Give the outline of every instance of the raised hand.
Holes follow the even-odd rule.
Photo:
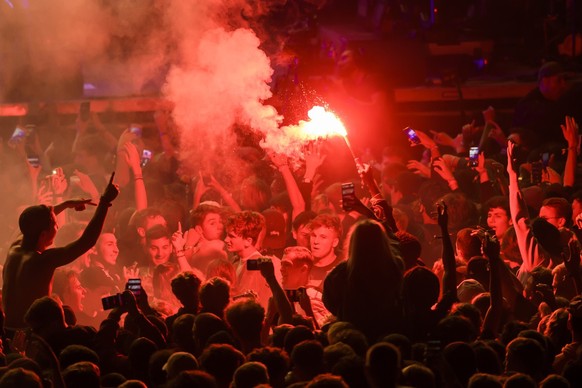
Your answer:
[[[135,173],[139,173],[141,170],[141,159],[137,147],[131,142],[126,142],[123,146],[123,154],[126,162],[131,169]]]
[[[484,120],[486,123],[490,122],[494,122],[496,118],[496,114],[495,109],[491,106],[489,106],[486,110],[482,111],[482,113]]]
[[[433,136],[434,141],[438,144],[446,146],[455,147],[456,147],[455,139],[454,139],[449,135],[445,132],[439,132],[431,130],[430,131]],[[461,138],[462,140],[462,136],[461,134]]]
[[[53,193],[47,186],[46,181],[43,181],[40,186],[37,193],[37,200],[39,204],[43,204],[49,206],[53,205]]]
[[[68,186],[66,178],[61,167],[55,169],[53,174],[52,174],[47,177],[50,182],[50,184],[55,195],[60,196],[65,192]]]
[[[267,155],[275,167],[278,169],[288,166],[288,159],[286,155],[279,153],[278,153],[271,151],[267,151]]]
[[[172,243],[175,252],[179,252],[184,250],[184,248],[186,241],[183,234],[181,222],[178,222],[178,229],[172,236]]]
[[[67,208],[72,208],[76,210],[77,211],[82,211],[86,209],[87,205],[95,206],[97,205],[91,201],[93,200],[89,199],[70,199],[72,200],[67,200],[65,203]]]
[[[267,281],[269,280],[276,279],[275,275],[274,266],[272,260],[268,258],[260,258],[259,261],[259,269],[261,274]]]
[[[428,135],[422,131],[416,130],[417,135],[420,140],[420,144],[429,149],[437,147],[437,145],[435,141]]]
[[[136,261],[134,264],[128,267],[127,266],[123,266],[123,275],[126,282],[130,279],[140,278],[138,264]]]
[[[442,202],[437,203],[437,221],[438,225],[442,228],[448,228],[448,210],[447,206],[444,201],[440,201]]]
[[[326,155],[322,155],[321,148],[319,144],[316,145],[314,141],[313,143],[308,146],[305,155],[305,178],[312,180],[314,177],[318,168],[322,165],[326,158]]]
[[[75,180],[71,179],[71,182],[78,186],[81,190],[89,195],[94,198],[98,196],[98,192],[96,186],[88,175],[77,170],[75,170],[73,175],[79,178]]]
[[[136,134],[134,133],[128,128],[129,129],[124,130],[120,136],[118,140],[117,151],[119,152],[123,151],[123,147],[127,142],[131,142],[137,139],[138,138]]]
[[[135,313],[139,312],[139,310],[136,299],[134,295],[131,291],[127,290],[125,290],[122,294],[123,305],[125,310],[129,313]]]
[[[566,115],[565,120],[565,125],[561,125],[563,135],[568,144],[568,148],[569,147],[577,148],[579,140],[578,133],[578,126],[574,118]]]
[[[118,195],[119,194],[119,190],[117,186],[113,183],[114,175],[115,177],[115,172],[113,172],[108,183],[107,187],[106,187],[104,192],[101,197],[101,200],[107,203],[111,203]]]
[[[507,142],[507,171],[510,176],[516,176],[518,172],[514,170],[514,161],[515,143],[511,140]]]
[[[438,158],[433,161],[434,169],[445,181],[449,182],[453,181],[457,181],[456,180],[452,172],[448,166],[442,158]]]
[[[431,176],[431,170],[429,166],[427,166],[419,161],[415,160],[410,160],[407,164],[407,169],[411,170],[414,173],[421,176],[426,178],[430,178]]]

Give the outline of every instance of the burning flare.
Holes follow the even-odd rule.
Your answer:
[[[311,121],[299,123],[300,128],[305,134],[307,140],[314,140],[331,136],[340,136],[347,137],[347,132],[341,120],[333,113],[320,106],[315,106],[307,113]]]
[[[314,106],[308,113],[309,121],[301,121],[296,125],[292,125],[284,127],[276,131],[271,131],[265,134],[265,139],[262,144],[263,148],[267,148],[273,150],[274,152],[284,154],[293,159],[303,159],[303,152],[306,145],[310,142],[324,139],[335,136],[340,136],[347,140],[347,131],[341,120],[332,112],[327,110],[321,106]]]

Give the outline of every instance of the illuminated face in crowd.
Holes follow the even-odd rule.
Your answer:
[[[63,303],[71,307],[75,311],[83,311],[83,300],[85,299],[86,291],[84,287],[81,284],[77,276],[69,276],[68,281],[67,288],[63,296]]]
[[[161,238],[149,240],[147,248],[151,263],[155,266],[167,263],[169,261],[172,251],[172,245],[169,238],[165,237],[161,237]]]
[[[247,244],[248,239],[246,239],[239,235],[235,233],[234,229],[227,230],[227,235],[225,239],[226,247],[229,252],[238,253],[242,252],[244,250],[248,247]]]
[[[223,233],[224,229],[224,226],[221,215],[217,213],[208,213],[205,217],[201,225],[196,226],[196,229],[202,234],[205,239],[210,241],[214,240],[218,240],[222,238]]]
[[[111,265],[115,265],[118,257],[119,251],[116,238],[112,233],[104,233],[100,236],[96,245],[96,249],[97,253],[99,259],[106,264]]]
[[[504,234],[511,224],[511,221],[504,208],[492,208],[488,210],[487,219],[487,224],[489,228],[493,229],[498,239],[502,238]]]
[[[311,236],[310,241],[311,251],[316,262],[322,259],[334,254],[334,248],[338,246],[339,240],[337,234],[334,229],[323,226],[320,226],[311,231]]]

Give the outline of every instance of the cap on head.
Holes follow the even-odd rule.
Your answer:
[[[563,68],[558,62],[555,62],[551,61],[553,62],[548,62],[541,66],[538,72],[538,81],[540,81],[544,78],[559,75],[565,74],[565,72]]]
[[[283,215],[280,211],[273,209],[268,209],[262,212],[262,213],[265,218],[266,230],[266,235],[263,244],[263,248],[280,249],[285,247],[286,239],[286,230],[285,219]]]

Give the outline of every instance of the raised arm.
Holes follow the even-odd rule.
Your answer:
[[[449,234],[448,225],[448,212],[446,203],[442,202],[437,205],[438,218],[436,219],[441,230],[441,235],[443,247],[442,254],[442,258],[444,270],[442,300],[456,300],[456,264],[453,245]]]
[[[138,328],[137,336],[146,337],[152,341],[160,348],[166,348],[166,340],[160,331],[144,314],[140,309],[134,295],[131,291],[126,290],[121,294],[124,302],[125,308],[128,313],[126,320],[132,321]]]
[[[459,189],[459,186],[457,181],[453,174],[453,173],[449,167],[443,159],[439,157],[433,161],[434,170],[439,174],[444,181],[446,181],[451,191],[455,191]]]
[[[398,230],[393,214],[393,209],[383,197],[379,187],[374,178],[371,166],[365,164],[360,172],[360,176],[364,184],[370,193],[371,199],[370,201],[374,210],[373,213],[375,217],[369,217],[374,219],[374,218],[383,223],[390,235],[397,232]],[[366,215],[366,213],[362,212],[357,208],[355,209]]]
[[[268,155],[273,164],[275,165],[283,177],[292,207],[292,219],[305,210],[305,202],[298,185],[289,166],[287,158],[285,155],[269,152]]]
[[[565,121],[565,125],[561,125],[563,135],[568,144],[566,165],[564,170],[563,183],[564,187],[573,187],[575,183],[575,179],[577,156],[579,143],[578,130],[578,126],[573,117],[566,116]]]
[[[420,140],[420,144],[422,145],[429,150],[430,150],[431,155],[431,159],[433,159],[441,157],[441,154],[437,144],[432,138],[423,132],[417,130],[416,133],[417,135]]]
[[[482,249],[485,256],[489,259],[490,273],[490,283],[489,287],[490,295],[490,305],[484,318],[481,333],[481,337],[485,338],[496,339],[502,317],[503,301],[501,278],[501,270],[504,264],[500,257],[500,248],[499,243],[495,237],[485,233],[482,239]]]
[[[519,271],[521,273],[528,273],[536,267],[543,264],[543,258],[539,256],[537,240],[534,236],[529,225],[529,215],[520,190],[518,184],[518,176],[514,158],[515,144],[509,140],[507,151],[508,162],[507,169],[509,177],[509,201],[511,217],[516,234],[518,245],[523,261]]]
[[[118,154],[119,157],[122,153],[125,158],[125,161],[129,167],[133,175],[134,185],[134,190],[136,210],[142,210],[147,208],[147,194],[141,166],[141,160],[136,146],[131,142],[126,142],[123,147],[123,151]]]
[[[80,238],[64,247],[50,249],[44,252],[56,267],[62,266],[68,264],[87,251],[95,245],[100,234],[111,202],[116,198],[119,192],[117,186],[113,184],[114,172],[104,192],[93,216]],[[61,211],[65,208],[72,207],[76,208],[88,203],[85,199],[84,204],[80,204],[75,201],[66,201],[65,203],[55,206],[55,212]]]
[[[124,147],[127,142],[131,142],[137,139],[137,135],[131,132],[129,128],[128,128],[122,132],[118,141],[116,150],[117,154],[116,163],[116,181],[120,187],[125,187],[130,181],[131,176],[130,167],[127,162],[125,155],[125,151]]]
[[[259,268],[260,272],[267,282],[272,293],[275,306],[280,315],[279,324],[288,323],[292,323],[293,310],[292,306],[285,293],[278,281],[275,275],[275,269],[272,260],[267,258],[260,258]]]

